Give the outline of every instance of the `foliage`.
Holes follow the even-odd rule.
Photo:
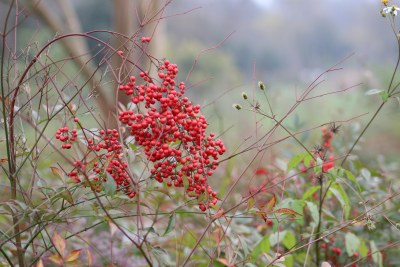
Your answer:
[[[379,106],[362,130],[355,127],[355,118],[328,122],[308,128],[296,122],[293,127],[288,120],[299,115],[299,107],[332,94],[316,91],[322,79],[341,68],[343,60],[328,68],[300,93],[284,113],[277,111],[271,84],[256,80],[252,93],[244,92],[231,111],[253,117],[256,130],[231,146],[225,146],[222,136],[208,132],[208,121],[201,108],[185,96],[186,84],[178,81],[178,66],[164,59],[154,58],[147,49],[158,36],[143,36],[141,29],[131,36],[122,36],[112,31],[96,31],[110,37],[117,35],[125,41],[120,47],[112,46],[108,40],[97,37],[95,32],[76,33],[57,36],[42,46],[35,47],[29,42],[18,54],[12,49],[13,35],[20,25],[10,25],[13,15],[18,22],[17,7],[11,2],[1,35],[1,146],[0,157],[1,169],[0,242],[1,266],[132,266],[204,266],[361,266],[365,265],[396,266],[399,229],[397,167],[383,159],[376,165],[357,156],[367,144],[361,140],[386,104],[396,101],[400,86],[396,81],[399,59],[386,89],[369,89],[365,97],[378,96]],[[81,56],[67,56],[57,47],[64,38],[85,38],[98,43],[97,53],[78,69],[74,64]],[[98,102],[96,84],[111,84],[115,111],[106,119],[102,104]],[[396,35],[396,19],[398,8],[387,1],[382,1],[382,15],[387,17]],[[97,68],[88,81],[82,74],[84,65],[96,61]],[[132,59],[131,54],[147,57],[149,64],[144,69]],[[119,94],[128,98],[127,105],[117,102]],[[118,58],[122,63],[118,68],[109,62]],[[188,80],[196,66],[194,62],[187,75]],[[338,94],[346,90],[332,92]]]

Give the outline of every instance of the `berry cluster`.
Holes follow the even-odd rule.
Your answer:
[[[335,167],[333,152],[332,144],[332,140],[334,136],[338,129],[334,126],[329,129],[325,127],[322,128],[322,145],[317,145],[313,152],[315,158],[319,158],[323,161],[322,164],[322,172],[327,172],[331,169]],[[316,181],[316,174],[310,169],[309,170],[302,164],[299,170],[303,173],[308,173],[309,177]],[[311,167],[315,166],[315,162],[313,159],[310,164],[310,168]]]
[[[129,133],[143,150],[148,161],[153,163],[150,173],[153,178],[161,183],[165,181],[167,186],[184,187],[186,195],[199,199],[199,208],[204,211],[217,203],[217,194],[208,183],[208,179],[217,167],[219,156],[223,154],[226,149],[222,141],[215,138],[213,132],[206,137],[206,129],[208,125],[206,119],[200,112],[200,106],[192,104],[187,97],[184,97],[185,85],[182,81],[179,85],[174,81],[178,73],[178,68],[176,64],[171,64],[166,59],[158,69],[158,79],[151,78],[147,72],[141,72],[140,76],[143,81],[141,85],[136,85],[136,77],[131,76],[129,82],[119,86],[119,90],[131,97],[131,101],[138,109],[119,112],[119,121],[128,128]],[[131,198],[135,196],[127,170],[127,163],[122,160],[123,145],[118,141],[119,135],[117,130],[108,129],[99,131],[100,141],[96,142],[92,139],[87,140],[88,153],[95,153],[96,162],[92,163],[87,163],[80,161],[74,161],[75,169],[68,174],[75,182],[80,182],[83,174],[95,182],[97,191],[101,191],[101,182],[106,181],[108,174],[115,180],[118,190],[122,191]],[[70,135],[67,126],[57,131],[57,139],[65,143],[62,148],[69,148],[76,137],[76,129],[72,130]],[[149,42],[150,38],[144,37],[143,42]]]
[[[335,166],[334,163],[334,157],[333,155],[329,155],[328,159],[326,159],[326,153],[328,152],[332,154],[333,150],[331,142],[333,138],[336,131],[336,127],[333,126],[333,127],[329,129],[325,127],[322,128],[323,149],[324,147],[325,151],[323,152],[319,152],[324,154],[320,155],[324,162],[322,166],[323,173],[324,172],[326,172]]]
[[[81,182],[81,178],[78,176],[86,176],[93,180],[96,191],[101,192],[101,183],[95,183],[98,181],[107,182],[107,173],[112,177],[117,185],[117,190],[122,191],[131,198],[135,197],[135,193],[132,188],[129,176],[126,169],[128,165],[122,158],[122,151],[123,147],[118,140],[119,134],[117,130],[113,129],[109,129],[107,130],[100,130],[100,141],[96,143],[93,139],[88,139],[88,152],[93,152],[97,155],[95,163],[86,163],[79,160],[74,161],[74,165],[75,169],[69,173],[70,178],[77,182]]]
[[[342,266],[349,260],[354,260],[358,258],[359,257],[359,253],[358,252],[354,252],[354,254],[350,257],[346,257],[345,259],[340,257],[342,254],[342,250],[339,246],[335,246],[335,237],[331,236],[327,242],[322,242],[320,246],[323,250],[325,255],[325,259],[333,266]],[[357,263],[352,263],[354,264],[350,265],[352,267],[357,267]],[[343,260],[346,260],[344,263]],[[337,241],[336,244],[338,243]]]
[[[119,119],[121,123],[130,127],[130,134],[135,137],[135,141],[142,147],[148,160],[154,163],[151,174],[160,183],[166,180],[168,186],[185,187],[187,194],[198,198],[206,194],[206,199],[199,204],[200,209],[204,211],[211,205],[216,204],[217,200],[216,194],[208,184],[208,178],[218,166],[217,160],[225,151],[225,147],[222,141],[215,139],[212,133],[207,137],[205,131],[207,127],[206,118],[200,114],[200,106],[192,104],[187,97],[183,97],[186,85],[182,82],[177,85],[175,79],[178,73],[178,66],[170,63],[166,60],[158,69],[159,85],[155,84],[146,72],[140,73],[140,77],[147,83],[137,86],[135,82],[135,78],[131,77],[128,83],[118,88],[128,95],[132,95],[131,102],[139,106],[144,105],[145,112],[124,111],[119,114]]]
[[[69,149],[72,147],[72,143],[76,140],[77,136],[77,131],[76,129],[72,129],[71,132],[68,127],[60,127],[56,132],[56,139],[60,140],[63,143],[61,147],[63,149]]]

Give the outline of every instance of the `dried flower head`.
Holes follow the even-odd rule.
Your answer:
[[[259,80],[258,85],[260,89],[261,90],[265,90],[265,85],[261,80],[260,82]]]
[[[233,104],[233,107],[238,110],[241,110],[242,108],[243,107],[239,104]]]

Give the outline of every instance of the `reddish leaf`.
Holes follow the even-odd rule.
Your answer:
[[[257,211],[256,214],[261,217],[265,222],[268,218],[265,212],[259,211]]]
[[[285,214],[291,216],[295,216],[297,215],[302,216],[302,215],[291,209],[287,208],[280,208],[276,210],[275,209],[274,213],[278,213]]]
[[[35,267],[44,267],[42,259],[38,259],[40,260],[36,263]]]
[[[216,260],[225,266],[230,266],[228,261],[227,260],[222,258],[219,258]]]
[[[51,171],[53,174],[54,175],[58,177],[62,180],[63,180],[63,176],[61,170],[57,167],[50,167]]]
[[[275,195],[274,193],[271,199],[270,199],[266,205],[264,210],[267,212],[269,212],[273,210],[276,204],[277,200]]]
[[[217,213],[215,213],[212,217],[212,219],[217,219],[223,216],[225,212],[224,211],[222,208],[220,209],[219,209]]]
[[[47,258],[56,264],[59,265],[63,265],[63,260],[58,254],[54,254],[50,256]]]
[[[64,258],[65,255],[66,243],[65,239],[56,232],[54,232],[52,239],[53,244],[59,253],[60,253],[62,258]]]
[[[66,256],[65,262],[72,262],[78,259],[80,255],[81,251],[81,249],[79,249],[71,251],[67,257]]]
[[[88,261],[88,265],[86,266],[90,267],[93,263],[93,256],[88,248],[86,251]]]

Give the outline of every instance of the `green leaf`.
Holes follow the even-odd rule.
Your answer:
[[[346,219],[348,219],[350,212],[350,208],[351,208],[349,199],[346,193],[340,184],[336,183],[329,189],[338,200],[340,203],[344,211],[345,220]]]
[[[255,199],[252,197],[248,199],[247,204],[247,210],[249,210],[253,208],[255,204]]]
[[[382,100],[384,103],[387,102],[387,101],[389,97],[389,95],[387,91],[383,91],[378,94],[381,96]]]
[[[321,158],[317,158],[316,161],[316,163],[313,169],[314,169],[314,173],[318,174],[322,172],[322,170],[323,162]]]
[[[305,157],[304,158],[304,165],[307,169],[308,168],[311,166],[311,163],[313,159],[312,155],[307,152]]]
[[[130,145],[129,143],[130,148],[134,151],[136,151],[138,148],[136,145],[131,143]]]
[[[315,226],[317,226],[319,222],[319,213],[317,205],[312,202],[307,201],[306,203],[308,208],[309,208],[311,215],[315,224]]]
[[[244,255],[246,258],[249,253],[249,249],[246,241],[241,235],[237,235],[237,237],[240,243],[242,248],[243,248]]]
[[[379,251],[374,241],[371,241],[370,244],[371,248],[371,252],[373,260],[373,261],[379,265],[379,267],[382,267],[383,265],[382,259],[382,255]]]
[[[105,191],[106,194],[110,196],[113,196],[116,192],[117,185],[115,181],[111,175],[107,172],[106,175],[107,175],[107,179],[103,184]]]
[[[164,236],[168,234],[169,233],[174,230],[175,227],[176,217],[175,213],[172,213],[169,217],[169,219],[167,227],[163,235]]]
[[[288,231],[285,236],[282,242],[284,246],[288,249],[290,249],[294,247],[296,243],[296,238],[293,232],[289,231]]]
[[[327,220],[338,221],[338,219],[329,209],[325,209],[323,208],[322,210],[325,215],[325,219]]]
[[[266,235],[260,240],[254,248],[251,254],[252,259],[254,260],[258,258],[261,253],[267,253],[270,251],[270,247],[269,236]]]
[[[369,95],[381,94],[379,93],[383,92],[383,90],[377,89],[371,89],[369,90],[364,94]]]
[[[360,193],[362,191],[361,187],[359,183],[356,179],[352,172],[351,172],[348,170],[341,168],[344,172],[345,176],[356,185]]]
[[[302,200],[305,200],[312,196],[313,194],[314,193],[320,189],[322,187],[318,186],[314,186],[310,188],[303,194]]]
[[[358,237],[354,234],[350,232],[348,232],[345,236],[345,240],[346,250],[349,257],[352,257],[356,251],[357,251],[360,244],[360,241]]]
[[[287,267],[293,267],[294,265],[294,259],[292,255],[287,255],[283,258],[285,258],[284,265]]]
[[[273,246],[274,246],[280,242],[285,238],[287,232],[285,229],[284,231],[278,232],[276,232],[270,235],[269,240],[270,245]]]
[[[71,190],[66,189],[65,190],[61,192],[61,197],[65,200],[72,205],[74,205],[74,200],[72,195],[70,191]]]
[[[289,162],[287,166],[287,169],[288,171],[297,167],[304,159],[310,153],[306,152],[304,153],[298,154],[293,157],[292,158]]]
[[[358,248],[360,256],[363,258],[367,256],[368,252],[368,248],[365,243],[364,240],[361,239],[360,242],[359,248]]]

